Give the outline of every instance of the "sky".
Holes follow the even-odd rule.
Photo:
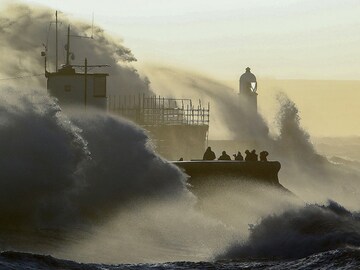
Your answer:
[[[278,82],[270,91],[277,89],[284,90],[294,99],[303,115],[302,119],[306,127],[317,136],[351,136],[360,134],[360,124],[354,125],[351,119],[360,117],[360,108],[356,105],[360,98],[360,85],[356,81],[360,79],[360,0],[224,0],[220,1],[208,0],[115,0],[90,1],[56,0],[28,0],[22,2],[30,4],[39,4],[60,10],[70,16],[91,21],[94,13],[94,23],[104,28],[107,33],[122,38],[125,46],[130,48],[138,60],[137,66],[159,64],[200,72],[227,84],[236,89],[239,77],[248,65],[258,78],[284,80],[327,80],[354,81],[353,85],[346,85],[347,89],[340,84],[332,90],[331,98],[324,98],[328,84],[313,86],[307,83],[308,91],[302,92],[297,85],[286,83],[287,89],[283,89]],[[319,125],[327,115],[324,111],[328,111],[333,121],[324,126]],[[268,114],[265,101],[260,99],[259,104],[265,105],[264,112]],[[345,108],[347,103],[351,104],[351,110]],[[314,104],[323,109],[316,111]],[[351,88],[352,93],[342,92]],[[0,0],[3,4],[11,1]]]
[[[55,8],[78,18],[83,18],[91,21],[93,12],[95,22],[111,33],[121,36],[137,57],[143,61],[157,62],[166,60],[169,64],[199,70],[227,81],[237,76],[244,66],[251,66],[260,76],[290,79],[349,79],[356,80],[360,78],[360,56],[359,52],[360,38],[360,1],[356,0],[232,0],[105,0],[101,1],[43,0],[28,0],[27,3],[37,3]]]

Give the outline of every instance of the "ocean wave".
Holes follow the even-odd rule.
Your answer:
[[[39,90],[31,91],[32,95],[25,94],[20,88],[3,87],[0,97],[0,168],[0,210],[3,217],[0,221],[0,228],[20,231],[27,230],[49,229],[54,230],[75,227],[82,224],[103,222],[112,217],[112,212],[137,199],[161,198],[185,194],[185,177],[180,170],[167,162],[155,153],[148,145],[148,138],[145,131],[124,120],[102,113],[88,111],[87,115],[69,117],[63,114],[56,101]]]
[[[238,259],[251,258],[266,259],[270,260],[274,259],[291,259],[302,258],[317,253],[347,247],[345,246],[360,247],[360,217],[359,213],[352,213],[340,205],[330,200],[327,205],[308,205],[302,208],[298,209],[289,210],[279,215],[271,215],[265,218],[258,224],[251,228],[251,232],[248,240],[243,243],[235,243],[231,245],[221,254],[217,256],[217,260],[228,259]]]

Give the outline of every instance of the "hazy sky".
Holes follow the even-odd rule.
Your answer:
[[[281,78],[330,79],[360,79],[360,0],[354,0],[195,0],[104,0],[100,1],[46,0],[27,1],[29,3],[40,3],[63,11],[70,15],[91,20],[94,11],[95,24],[99,24],[109,32],[121,36],[140,61],[166,62],[173,65],[200,70],[224,80],[230,80],[238,76],[245,66],[250,66],[257,71],[257,75]]]
[[[360,0],[191,0],[105,0],[99,1],[61,0],[28,0],[22,2],[30,4],[39,4],[63,11],[66,15],[84,19],[90,22],[94,13],[95,23],[105,29],[107,33],[124,39],[124,45],[130,48],[138,60],[137,67],[148,63],[174,66],[190,71],[196,71],[220,81],[228,82],[236,91],[238,78],[248,65],[258,78],[334,80],[351,80],[355,82],[345,85],[328,83],[320,84],[270,83],[259,86],[259,104],[263,113],[270,115],[269,100],[274,98],[262,90],[274,93],[278,90],[285,91],[299,106],[302,118],[302,124],[313,134],[319,136],[360,135],[360,95],[360,84],[356,81],[360,80]],[[12,1],[0,0],[1,5]],[[327,94],[330,86],[332,95]]]

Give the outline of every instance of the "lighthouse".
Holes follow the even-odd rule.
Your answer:
[[[247,67],[245,73],[240,76],[239,85],[239,95],[241,100],[241,104],[245,105],[247,110],[251,112],[257,112],[257,81],[255,75],[251,72],[249,67]]]

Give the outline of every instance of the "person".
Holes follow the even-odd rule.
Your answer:
[[[227,151],[222,151],[222,155],[217,159],[220,160],[231,160],[230,156],[225,152]]]
[[[251,155],[249,150],[246,150],[245,153],[246,154],[245,157],[245,161],[251,161]]]
[[[251,154],[251,161],[258,161],[258,154],[257,156],[256,151],[257,150],[253,149],[250,154]]]
[[[214,160],[216,159],[216,155],[215,154],[211,149],[211,147],[208,147],[205,152],[203,156],[203,160]]]
[[[241,161],[245,160],[244,159],[240,151],[238,151],[238,153],[233,155],[235,160]]]
[[[268,161],[267,158],[267,157],[269,153],[267,151],[264,151],[260,152],[260,161]]]
[[[183,160],[182,156],[179,160],[179,161],[183,161]]]

